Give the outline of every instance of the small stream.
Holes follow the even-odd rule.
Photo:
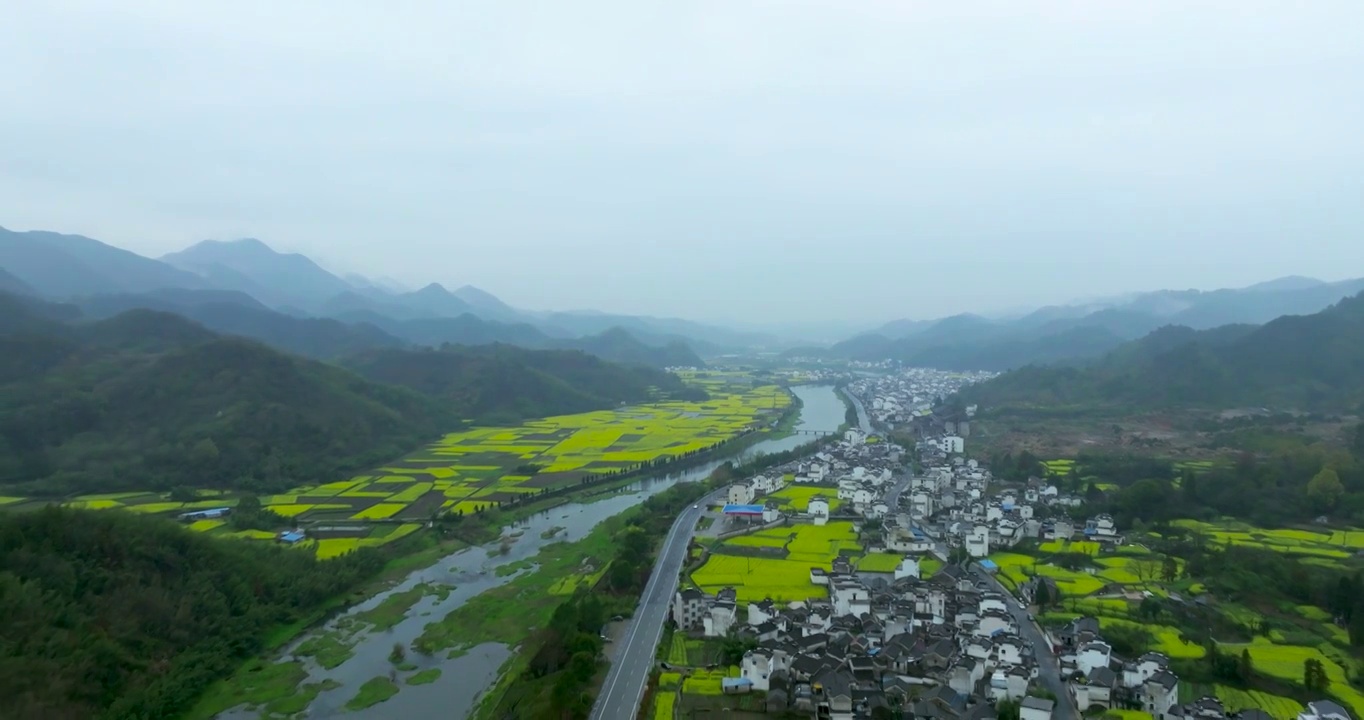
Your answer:
[[[337,689],[321,692],[306,712],[308,718],[323,719],[343,716],[357,720],[378,720],[397,717],[422,718],[464,718],[476,705],[480,695],[498,679],[498,671],[512,651],[497,643],[480,644],[456,659],[447,659],[444,650],[429,657],[410,651],[406,659],[420,670],[439,668],[442,676],[432,684],[408,687],[403,679],[412,673],[400,673],[397,681],[401,689],[396,696],[367,710],[349,711],[344,708],[362,684],[376,677],[387,677],[394,668],[388,656],[396,642],[408,648],[429,623],[440,620],[478,594],[511,581],[516,575],[496,576],[497,567],[535,557],[546,544],[581,540],[603,521],[678,483],[702,480],[723,463],[791,449],[816,439],[810,435],[797,434],[756,444],[734,455],[682,471],[644,478],[604,498],[559,506],[504,527],[504,534],[521,533],[506,554],[495,553],[501,542],[463,549],[413,573],[392,588],[358,604],[287,646],[285,657],[310,637],[335,630],[352,615],[376,608],[391,595],[425,583],[455,587],[445,598],[430,594],[420,599],[399,623],[384,631],[361,631],[354,639],[353,656],[330,671],[316,665],[311,658],[302,658],[310,674],[305,682],[316,683],[329,678],[342,684]],[[831,385],[793,387],[803,404],[797,430],[834,431],[844,422],[846,407]],[[257,712],[240,709],[218,715],[225,720],[245,720],[258,717]],[[563,529],[551,537],[541,537],[550,528]],[[859,413],[865,427],[865,414]]]

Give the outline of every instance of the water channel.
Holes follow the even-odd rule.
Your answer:
[[[425,583],[455,587],[447,596],[428,595],[416,603],[401,621],[388,630],[360,633],[351,658],[329,671],[304,658],[311,684],[329,678],[341,684],[337,689],[320,692],[304,716],[322,719],[342,716],[357,720],[378,720],[386,718],[464,718],[474,708],[480,695],[497,680],[500,668],[512,650],[495,642],[477,646],[461,657],[446,660],[444,652],[428,657],[408,652],[408,660],[420,670],[440,668],[440,678],[428,685],[408,686],[399,678],[400,692],[387,701],[363,711],[347,711],[344,706],[365,682],[377,677],[387,677],[394,668],[388,656],[396,642],[408,647],[427,625],[444,617],[478,594],[511,581],[516,575],[496,576],[496,567],[535,557],[546,544],[583,539],[597,524],[680,482],[700,481],[725,461],[736,458],[741,461],[798,447],[816,438],[800,433],[778,439],[762,441],[730,457],[716,460],[682,471],[642,479],[605,498],[559,506],[505,527],[503,533],[520,533],[506,554],[490,553],[499,543],[463,549],[409,575],[398,585],[357,605],[288,646],[285,656],[313,635],[334,631],[350,615],[375,608],[391,595]],[[846,407],[832,385],[793,387],[803,406],[796,430],[833,432],[845,421]],[[233,710],[218,716],[226,720],[241,720],[258,717],[256,712]],[[870,426],[858,402],[859,420],[865,430]],[[548,539],[540,535],[551,528],[564,528]]]

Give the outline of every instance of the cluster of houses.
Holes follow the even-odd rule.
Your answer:
[[[861,398],[872,418],[880,425],[890,427],[915,426],[923,436],[955,437],[958,446],[969,433],[969,416],[974,414],[974,408],[968,408],[959,416],[948,417],[932,410],[936,402],[957,392],[964,386],[994,377],[994,373],[975,372],[971,373],[947,372],[922,368],[907,368],[892,374],[859,379],[850,385],[849,389]]]
[[[901,469],[901,448],[857,429],[849,429],[840,442],[806,460],[786,464],[761,475],[735,482],[727,489],[726,503],[737,512],[762,516],[763,522],[772,522],[782,517],[782,506],[778,501],[764,498],[790,484],[827,488],[827,492],[811,498],[805,512],[811,522],[824,525],[832,516],[831,507],[837,504],[839,514],[851,518],[878,519],[888,516],[891,508],[885,497],[894,482],[895,473]],[[841,503],[830,503],[835,498]]]
[[[769,600],[751,603],[741,611],[732,588],[710,597],[693,588],[679,591],[673,600],[672,621],[682,630],[710,636],[733,633],[755,640],[758,647],[744,654],[739,677],[725,686],[727,692],[764,692],[769,712],[793,712],[834,719],[864,717],[880,706],[917,718],[985,720],[996,717],[993,701],[1010,699],[1027,702],[1034,710],[1029,720],[1050,720],[1051,701],[1027,697],[1038,674],[1031,646],[1019,636],[1008,606],[1012,599],[987,590],[958,565],[948,566],[928,580],[920,579],[917,563],[910,558],[891,574],[854,573],[845,565],[830,572],[812,571],[811,583],[827,586],[828,599],[791,603],[783,607]]]
[[[915,527],[950,547],[964,547],[971,557],[982,558],[994,550],[1010,548],[1025,539],[1085,539],[1120,545],[1124,541],[1112,518],[1106,515],[1095,516],[1083,524],[1073,522],[1062,510],[1084,504],[1080,497],[1060,493],[1055,485],[1034,477],[1021,489],[1006,489],[992,496],[986,494],[992,481],[991,472],[976,461],[959,457],[933,458],[924,462],[926,469],[912,480],[907,497],[907,509]]]

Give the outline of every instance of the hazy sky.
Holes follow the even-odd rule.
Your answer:
[[[259,237],[278,249],[305,252],[331,266],[420,283],[475,284],[527,308],[594,308],[710,319],[848,319],[856,322],[990,310],[1140,289],[1235,286],[1293,273],[1336,279],[1364,273],[1364,1],[1074,2],[641,0],[387,0],[11,0],[0,28],[0,226],[83,233],[154,256],[205,238]]]

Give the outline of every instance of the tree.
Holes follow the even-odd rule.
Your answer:
[[[1004,700],[997,703],[995,707],[995,713],[998,720],[1019,720],[1020,716],[1020,705],[1019,701],[1013,700]]]
[[[1242,680],[1249,681],[1253,676],[1254,667],[1252,658],[1248,649],[1243,649],[1240,658],[1238,670]]]
[[[168,497],[171,502],[186,503],[197,501],[198,497],[192,488],[185,486],[175,486],[169,493]]]
[[[1318,660],[1314,658],[1309,658],[1304,661],[1304,669],[1303,684],[1306,689],[1311,692],[1322,692],[1326,690],[1329,685],[1329,679],[1326,674],[1323,664]]]
[[[1034,603],[1040,607],[1046,607],[1050,601],[1049,588],[1043,578],[1037,578],[1034,593]]]
[[[1345,490],[1343,485],[1337,473],[1334,469],[1327,467],[1319,471],[1309,482],[1307,486],[1307,495],[1315,510],[1319,512],[1327,512],[1334,508]]]
[[[1173,556],[1165,556],[1162,568],[1162,577],[1165,582],[1170,583],[1178,579],[1179,570],[1178,563]]]

